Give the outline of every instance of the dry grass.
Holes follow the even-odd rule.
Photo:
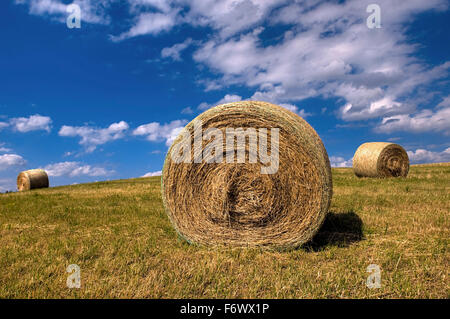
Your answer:
[[[351,169],[333,169],[334,196],[327,220],[314,241],[297,250],[289,252],[268,252],[255,249],[207,249],[189,245],[179,240],[164,211],[160,195],[160,179],[148,178],[77,185],[0,195],[0,297],[5,298],[126,298],[192,298],[196,297],[243,298],[365,298],[373,297],[390,298],[449,298],[449,257],[450,165],[412,167],[407,179],[357,179]],[[365,286],[367,266],[373,263],[381,266],[382,289],[369,289]],[[74,263],[81,267],[82,289],[67,289],[65,267]]]

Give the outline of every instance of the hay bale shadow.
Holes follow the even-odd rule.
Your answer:
[[[311,251],[319,251],[328,246],[348,247],[350,245],[355,242],[360,241],[364,238],[362,230],[362,226],[363,224],[361,219],[357,214],[352,211],[340,213],[329,212],[322,226],[312,240],[302,246],[302,248]]]

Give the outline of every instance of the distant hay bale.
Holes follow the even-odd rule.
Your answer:
[[[31,170],[23,171],[18,175],[17,180],[17,187],[19,191],[23,191],[40,188],[45,188],[49,187],[49,181],[47,173],[41,169],[33,169]]]
[[[409,159],[405,150],[399,144],[380,142],[363,143],[357,150],[353,158],[353,169],[356,176],[361,177],[406,177],[409,170]]]
[[[219,246],[250,247],[259,246],[277,249],[288,249],[296,247],[310,240],[320,227],[327,213],[332,195],[331,169],[327,153],[320,138],[311,126],[299,116],[277,105],[256,101],[243,101],[216,106],[204,112],[186,126],[177,137],[167,153],[162,174],[162,197],[168,215],[179,235],[189,242],[209,246]],[[267,164],[262,161],[250,162],[250,146],[245,142],[245,162],[225,162],[226,151],[218,152],[224,159],[220,162],[194,162],[193,159],[208,154],[208,145],[214,142],[216,138],[204,140],[204,135],[199,149],[189,145],[189,161],[179,163],[173,159],[174,154],[179,153],[181,142],[187,139],[195,140],[195,127],[198,122],[202,123],[202,131],[218,129],[227,137],[227,128],[242,128],[246,130],[252,128],[266,128],[268,132],[279,128],[279,141],[277,150],[279,161],[278,170],[271,173],[262,173]],[[235,149],[233,136],[232,156],[239,153],[239,142]],[[222,150],[226,148],[226,137],[219,141]],[[269,141],[274,145],[271,132]],[[205,159],[215,158],[216,154]]]

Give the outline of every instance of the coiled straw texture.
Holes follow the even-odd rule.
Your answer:
[[[311,126],[299,116],[277,105],[256,101],[243,101],[216,106],[208,110],[200,115],[185,127],[169,149],[164,165],[162,176],[162,195],[167,214],[179,234],[189,242],[210,246],[224,245],[228,246],[249,247],[259,246],[285,250],[296,247],[310,240],[320,227],[327,213],[332,195],[331,169],[327,153],[320,138]],[[224,161],[217,163],[208,163],[204,160],[200,163],[176,163],[171,156],[186,135],[194,139],[194,123],[201,121],[203,132],[210,128],[216,128],[222,131],[225,136],[227,128],[266,128],[270,133],[272,128],[279,128],[279,168],[274,174],[263,174],[261,169],[269,165],[260,161],[251,164],[249,146],[244,146],[247,151],[245,163],[227,163],[223,152]],[[192,147],[192,158],[203,152],[210,140],[203,140],[200,152]],[[271,134],[269,141],[273,143]],[[225,150],[225,137],[223,144]]]
[[[363,143],[357,150],[353,158],[353,169],[356,176],[361,177],[377,177],[381,178],[390,177],[406,177],[409,170],[409,159],[405,150],[399,144],[380,142]]]
[[[45,188],[49,187],[49,181],[47,173],[41,169],[33,169],[31,170],[23,171],[18,175],[17,180],[17,187],[19,191],[23,191],[40,188]]]

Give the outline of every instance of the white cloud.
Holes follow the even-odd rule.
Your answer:
[[[180,55],[182,51],[186,49],[193,42],[191,38],[187,38],[184,42],[180,43],[178,43],[170,47],[163,48],[161,52],[161,57],[164,58],[171,58],[175,61],[180,61],[182,60]]]
[[[450,108],[450,95],[444,98],[443,99],[437,106],[437,108]]]
[[[131,7],[131,11],[134,12],[140,12],[140,10],[148,8],[148,7],[157,9],[163,12],[169,12],[171,9],[171,2],[173,1],[163,0],[130,0],[129,3]]]
[[[0,153],[4,153],[11,152],[12,150],[12,149],[5,147],[4,148],[5,143],[1,143],[0,141]]]
[[[272,23],[295,24],[278,43],[267,46],[261,41],[259,29],[230,38],[213,37],[202,45],[194,54],[194,59],[222,75],[220,79],[222,86],[243,84],[249,87],[259,87],[252,98],[257,99],[290,103],[317,96],[342,98],[345,105],[339,114],[343,120],[363,120],[383,116],[408,113],[415,110],[420,90],[416,89],[447,76],[450,62],[430,69],[412,56],[417,46],[407,43],[403,23],[411,21],[414,14],[430,10],[441,9],[447,6],[444,0],[418,1],[407,1],[403,2],[382,0],[379,4],[382,8],[382,29],[372,30],[365,25],[367,3],[359,1],[347,1],[341,4],[311,1],[299,2],[271,14]],[[216,83],[211,80],[204,83]]]
[[[50,176],[58,177],[63,176],[73,177],[84,176],[104,176],[109,175],[114,173],[114,171],[106,169],[102,167],[93,167],[89,165],[83,165],[79,162],[61,162],[59,163],[49,164],[43,168],[47,173]]]
[[[250,85],[251,81],[252,81],[250,77],[256,73],[256,69],[263,63],[264,58],[261,51],[258,47],[258,40],[257,35],[251,34],[241,36],[239,39],[231,39],[225,42],[221,42],[217,39],[213,39],[206,42],[200,49],[195,52],[194,57],[196,61],[204,63],[214,70],[220,71],[231,80],[233,76],[240,76],[239,82],[245,82]]]
[[[182,109],[181,113],[184,114],[192,114],[194,112],[191,107],[185,107],[187,108]]]
[[[49,132],[51,131],[51,125],[52,121],[50,117],[44,116],[39,115],[38,113],[27,118],[25,117],[14,118],[10,119],[10,124],[14,130],[18,131],[23,133],[31,131],[42,130]]]
[[[170,146],[175,139],[184,127],[188,121],[185,120],[176,120],[166,124],[161,124],[157,122],[148,123],[148,124],[141,125],[134,130],[132,135],[141,136],[146,136],[147,140],[155,142],[165,140],[167,146]]]
[[[121,41],[129,38],[148,34],[155,35],[161,32],[170,30],[175,24],[175,14],[155,13],[141,13],[136,19],[135,23],[131,29],[117,36],[111,36],[111,40],[116,41]]]
[[[241,31],[250,29],[267,16],[272,8],[285,1],[283,0],[220,0],[170,0],[166,1],[158,0],[128,0],[131,7],[130,12],[138,16],[129,30],[117,36],[113,36],[112,39],[118,41],[135,36],[148,34],[155,35],[163,31],[166,31],[177,25],[186,23],[195,26],[210,27],[218,32],[221,38],[225,38],[233,35]],[[156,12],[148,13],[149,8],[160,12]]]
[[[268,16],[270,10],[276,6],[285,2],[284,0],[198,0],[186,0],[181,2],[186,5],[189,5],[190,9],[185,16],[184,21],[196,26],[208,26],[218,31],[219,35],[223,38],[229,37],[237,33],[251,28],[255,26]]]
[[[43,16],[47,16],[60,22],[65,23],[69,13],[65,12],[69,4],[65,4],[59,0],[15,0],[16,4],[28,5],[29,9],[29,13],[33,15]],[[79,5],[81,10],[81,22],[84,22],[96,24],[107,24],[111,21],[106,12],[106,10],[112,1],[108,0],[74,0],[72,3]]]
[[[4,127],[5,128],[9,126],[9,123],[4,122],[0,122],[0,129],[1,131]]]
[[[125,135],[125,131],[128,130],[129,126],[125,121],[121,121],[113,124],[106,128],[99,128],[87,126],[80,126],[76,127],[72,126],[62,126],[58,134],[61,136],[70,137],[74,137],[78,136],[81,137],[79,144],[85,147],[87,153],[93,152],[99,144],[101,145],[111,141],[123,138]]]
[[[369,106],[363,106],[355,110],[354,106],[350,102],[339,109],[340,117],[348,121],[355,120],[362,120],[374,118],[392,113],[396,113],[405,112],[411,110],[410,106],[405,106],[401,103],[393,101],[391,97],[386,97],[369,103]]]
[[[268,0],[128,0],[131,24],[125,32],[110,38],[115,41],[143,35],[157,35],[184,24],[209,28],[211,32],[193,55],[194,60],[209,68],[216,75],[197,81],[205,86],[205,90],[219,89],[232,85],[246,86],[255,91],[252,98],[282,104],[294,105],[300,101],[312,97],[337,98],[340,107],[336,114],[345,121],[355,121],[409,114],[416,111],[428,93],[426,87],[433,85],[433,89],[438,95],[442,93],[437,81],[448,77],[450,61],[435,67],[431,67],[414,56],[418,48],[407,28],[419,13],[448,10],[448,0],[412,0],[406,1],[378,0],[377,4],[381,6],[382,28],[373,30],[366,27],[367,2],[356,0],[338,1],[331,2],[315,0],[302,1]],[[61,0],[22,0],[15,3],[28,3],[36,13],[55,14],[62,11]],[[98,16],[104,16],[105,9],[112,0],[83,0],[88,12],[99,12]],[[178,60],[187,43],[183,42],[162,50],[161,56]],[[282,34],[274,35],[272,42],[262,41],[265,29],[269,27],[276,32],[280,24],[288,29]],[[202,108],[207,109],[209,104],[205,103]]]
[[[202,102],[197,108],[202,111],[218,105],[229,103],[242,101],[242,97],[238,95],[230,94],[226,94],[223,98],[218,101],[214,103],[210,103]],[[312,114],[307,112],[303,109],[299,109],[296,105],[288,103],[277,103],[276,101],[272,101],[269,99],[258,99],[257,95],[253,95],[250,100],[263,100],[278,104],[292,112],[297,114],[303,118],[305,118],[312,115]]]
[[[162,175],[162,171],[157,171],[155,172],[149,172],[143,175],[142,177],[149,177],[156,176],[160,176]]]
[[[30,13],[35,15],[52,14],[65,14],[67,5],[64,4],[57,0],[16,0],[15,2],[18,4],[28,4],[30,9]]]
[[[280,103],[279,105],[285,108],[294,113],[298,114],[300,117],[305,118],[312,115],[312,114],[307,112],[303,109],[299,109],[296,105],[287,103]]]
[[[211,104],[205,103],[207,102],[202,102],[198,107],[199,110],[206,110],[212,107],[223,104],[241,101],[242,99],[242,97],[238,95],[228,94],[226,94],[223,98],[216,102]]]
[[[450,162],[450,148],[448,148],[441,152],[434,152],[423,149],[418,149],[414,151],[409,151],[407,152],[411,163],[433,163],[446,162]]]
[[[350,160],[346,160],[342,157],[332,156],[329,158],[331,167],[352,167],[352,164],[353,158],[349,159]]]
[[[381,133],[390,133],[396,131],[404,131],[412,133],[431,132],[442,132],[447,135],[450,135],[450,107],[442,107],[444,108],[439,108],[435,111],[426,109],[412,115],[405,114],[388,117],[383,118],[382,122],[375,129],[376,132]]]
[[[22,156],[15,154],[3,154],[5,155],[0,155],[0,170],[5,170],[11,167],[18,166],[22,166],[26,164],[26,162],[23,158]]]

